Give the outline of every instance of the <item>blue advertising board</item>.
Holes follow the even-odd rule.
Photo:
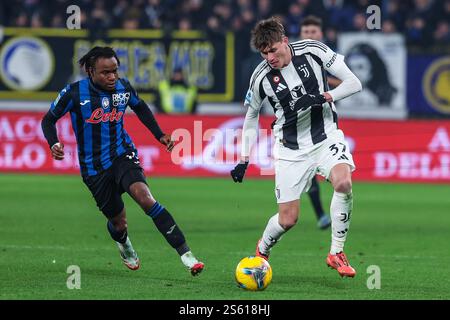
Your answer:
[[[407,100],[410,116],[426,116],[435,115],[450,116],[450,56],[422,55],[409,55],[408,59],[407,78]]]

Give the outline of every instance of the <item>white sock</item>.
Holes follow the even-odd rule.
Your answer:
[[[332,222],[332,237],[330,253],[335,254],[343,251],[344,245],[348,232],[350,223],[351,215],[353,204],[353,200],[352,191],[348,194],[340,193],[335,191],[332,198],[330,210],[330,214]]]
[[[277,213],[269,219],[268,223],[263,233],[262,240],[259,245],[259,249],[261,253],[265,254],[269,253],[271,249],[281,238],[281,237],[286,231],[279,223],[279,214]]]

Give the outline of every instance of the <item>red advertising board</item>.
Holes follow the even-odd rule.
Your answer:
[[[351,147],[357,169],[353,176],[355,180],[378,181],[435,182],[450,183],[450,121],[385,121],[363,120],[340,120],[339,126],[344,132]],[[125,127],[138,149],[141,162],[148,176],[189,176],[193,177],[214,176],[227,176],[238,160],[240,149],[240,136],[244,116],[207,116],[191,115],[187,116],[157,115],[158,122],[165,132],[171,132],[177,143],[173,151],[169,153],[160,145],[140,122],[134,114],[126,114],[125,119]],[[35,112],[18,112],[0,111],[0,172],[30,172],[79,174],[75,137],[72,130],[69,116],[65,116],[57,124],[60,139],[65,145],[66,155],[64,161],[56,161],[52,159],[46,142],[42,134],[40,124],[43,113]],[[259,137],[252,151],[248,176],[273,178],[272,140],[270,127],[273,117],[261,115]]]

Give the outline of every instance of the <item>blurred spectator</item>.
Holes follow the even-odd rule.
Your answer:
[[[257,20],[266,19],[270,17],[272,12],[272,8],[271,1],[269,0],[257,0]]]
[[[353,21],[353,17],[356,13],[356,9],[349,5],[345,5],[345,0],[323,0],[328,19],[323,21],[326,23],[326,28],[330,25],[336,28],[340,31],[348,31],[352,29]]]
[[[122,19],[123,15],[123,12],[125,12],[128,6],[128,1],[126,0],[118,0],[112,10],[113,21],[112,26],[115,28],[120,28],[122,23],[123,23]]]
[[[17,27],[27,27],[29,24],[29,20],[27,15],[23,12],[16,17],[16,18],[14,22],[14,26]]]
[[[419,16],[412,16],[407,20],[406,25],[406,34],[408,42],[408,43],[413,44],[420,44],[424,45],[425,44],[427,39],[426,38],[425,20]]]
[[[336,51],[337,49],[337,31],[336,29],[332,27],[328,27],[325,31],[325,34],[324,41],[332,50]]]
[[[387,12],[384,20],[388,20],[392,22],[395,26],[396,31],[397,30],[402,31],[404,30],[405,23],[405,19],[406,15],[404,10],[403,12],[403,7],[400,6],[400,1],[398,0],[392,0],[387,3]]]
[[[436,29],[433,34],[433,39],[435,43],[440,43],[444,44],[450,42],[450,27],[448,22],[446,21],[440,21],[438,24]]]
[[[125,19],[123,20],[121,28],[125,30],[135,30],[139,29],[139,21],[137,18],[130,16],[129,17],[125,17]]]
[[[31,17],[31,28],[41,28],[43,27],[43,23],[42,18],[40,14],[36,12]]]
[[[396,26],[392,20],[384,20],[382,23],[382,32],[387,34],[392,33],[398,32]]]
[[[366,15],[363,13],[357,13],[353,16],[353,20],[352,31],[365,32],[369,31],[366,25]]]
[[[176,68],[173,72],[170,81],[164,80],[159,83],[158,90],[155,101],[155,106],[159,112],[172,114],[177,113],[195,113],[197,108],[197,87],[188,84],[184,76],[182,68]]]
[[[414,9],[410,12],[406,22],[406,33],[408,42],[411,44],[427,45],[431,43],[432,39],[431,36],[433,28],[436,26],[436,22],[437,14],[435,9],[435,2],[432,0],[414,0]]]
[[[294,2],[289,6],[289,10],[287,15],[285,19],[285,27],[286,35],[289,37],[293,38],[298,37],[298,36],[300,32],[300,22],[306,14],[305,13],[305,7],[302,5],[296,2]]]
[[[56,14],[51,18],[51,22],[50,27],[55,28],[65,28],[66,26],[65,21],[61,15],[60,14]]]
[[[185,31],[193,30],[192,29],[192,25],[190,19],[186,18],[187,17],[182,17],[178,22],[178,30]]]
[[[297,37],[301,21],[305,16],[313,14],[323,19],[326,40],[331,43],[336,42],[336,34],[348,31],[366,31],[367,7],[375,4],[382,8],[382,31],[387,33],[398,32],[405,34],[408,43],[423,45],[448,43],[447,29],[450,18],[450,0],[279,0],[275,1],[265,0],[219,0],[213,1],[199,0],[53,0],[0,0],[0,24],[9,27],[44,27],[65,28],[66,8],[72,4],[80,5],[82,16],[82,28],[89,29],[91,38],[98,38],[104,36],[107,29],[112,28],[139,29],[162,29],[166,32],[176,29],[189,30],[203,30],[212,35],[232,30],[238,38],[250,30],[256,21],[276,14],[282,19],[288,36]]]
[[[88,28],[90,32],[92,38],[101,38],[106,36],[107,29],[111,27],[111,18],[109,14],[105,8],[105,4],[103,0],[99,0],[95,2],[93,10],[92,10],[88,24]]]
[[[214,15],[213,15],[209,17],[206,23],[206,29],[207,33],[211,35],[215,33],[220,33],[224,30],[221,27],[220,21],[218,17]]]

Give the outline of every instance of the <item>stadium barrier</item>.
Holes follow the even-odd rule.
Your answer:
[[[450,183],[450,121],[439,120],[431,121],[411,120],[405,121],[357,120],[345,120],[339,120],[339,127],[344,131],[358,169],[353,174],[354,180],[375,181],[427,182]],[[228,176],[230,171],[239,159],[241,130],[244,118],[230,116],[156,115],[160,126],[167,132],[171,132],[177,143],[172,153],[168,153],[153,137],[133,113],[125,116],[125,127],[139,150],[140,162],[149,176],[205,177],[218,176]],[[71,128],[70,118],[67,114],[57,124],[60,139],[65,145],[66,155],[64,161],[56,161],[52,159],[41,129],[42,112],[24,112],[2,111],[0,115],[0,172],[9,172],[65,174],[79,174],[75,137]],[[259,139],[252,150],[248,177],[273,178],[273,160],[271,156],[273,141],[270,128],[273,117],[260,116]]]

